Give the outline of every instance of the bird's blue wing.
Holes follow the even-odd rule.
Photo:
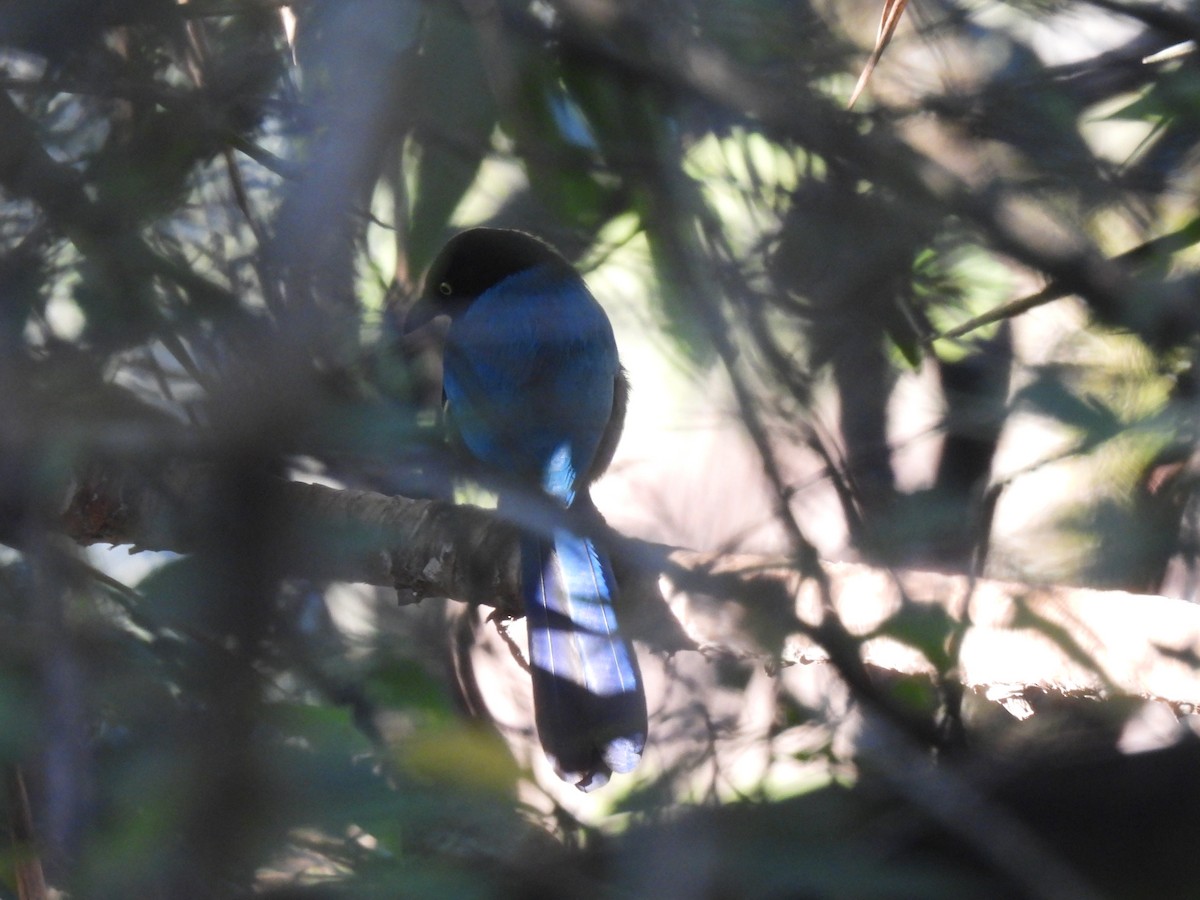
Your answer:
[[[569,505],[577,477],[588,470],[612,413],[614,384],[620,367],[608,318],[580,280],[573,284],[550,280],[535,270],[512,277],[478,298],[453,325],[447,339],[443,384],[456,429],[473,456],[498,470],[536,482],[547,491]]]

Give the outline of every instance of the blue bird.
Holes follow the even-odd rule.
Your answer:
[[[623,425],[628,389],[609,319],[570,263],[544,241],[518,231],[475,227],[449,240],[429,269],[422,296],[404,323],[406,333],[445,313],[451,318],[444,351],[443,386],[446,420],[450,432],[472,458],[525,491],[542,492],[565,508],[596,516],[587,488],[610,463]],[[527,622],[536,722],[541,744],[559,775],[586,792],[606,783],[613,772],[627,773],[638,764],[647,734],[646,702],[635,654],[618,629],[613,603],[616,585],[609,560],[592,540],[557,522],[540,533],[525,529],[520,536],[521,588]],[[518,505],[520,492],[501,490],[500,511]]]

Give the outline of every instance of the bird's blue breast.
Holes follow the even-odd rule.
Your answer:
[[[588,470],[612,412],[614,386],[619,364],[613,332],[604,312],[579,278],[565,279],[539,267],[512,276],[479,296],[451,325],[445,353],[444,388],[452,424],[471,453],[485,464],[532,480],[568,505],[573,499],[577,477]]]

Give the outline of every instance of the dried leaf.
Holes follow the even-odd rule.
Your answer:
[[[847,109],[852,108],[865,87],[884,50],[889,43],[902,16],[908,0],[885,0],[885,4],[882,14],[874,49],[863,70],[848,102]]]

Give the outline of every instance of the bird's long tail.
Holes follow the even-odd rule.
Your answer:
[[[648,732],[646,702],[639,669],[631,646],[618,631],[612,600],[616,584],[608,561],[592,541],[564,529],[555,529],[551,538],[523,535],[521,549],[523,594],[529,634],[529,648],[537,726],[542,746],[561,777],[587,792],[606,783],[612,772],[624,773],[633,770],[640,758]]]

